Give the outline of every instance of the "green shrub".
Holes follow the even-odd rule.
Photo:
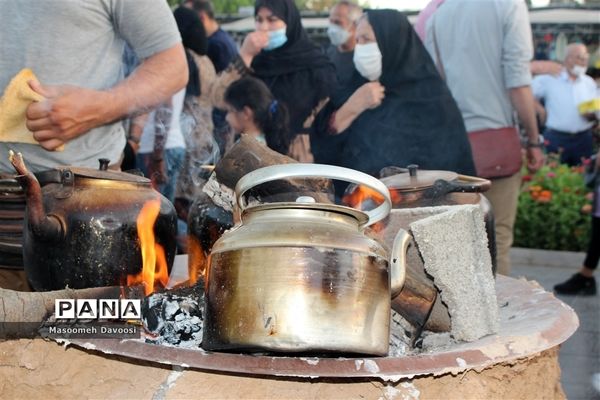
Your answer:
[[[533,175],[524,174],[521,192],[518,203],[518,209],[515,227],[514,245],[520,247],[554,250],[579,251],[586,251],[588,244],[590,232],[591,191],[585,187],[583,179],[583,167],[571,167],[558,163],[557,156],[550,155],[548,163]]]

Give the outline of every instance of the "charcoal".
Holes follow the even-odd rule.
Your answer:
[[[200,348],[202,337],[204,306],[204,292],[201,285],[196,285],[192,287],[177,288],[166,292],[156,292],[145,298],[142,302],[142,320],[144,329],[146,333],[146,342],[161,345],[169,345],[187,348]]]

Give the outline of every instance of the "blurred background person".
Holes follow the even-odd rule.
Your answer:
[[[192,7],[198,14],[208,36],[208,56],[212,62],[217,73],[221,73],[233,60],[238,55],[238,49],[234,40],[227,32],[223,31],[215,18],[214,8],[212,2],[207,0],[194,0],[190,2]],[[214,107],[212,117],[214,128],[214,134],[222,154],[232,142],[232,138],[230,128],[225,119],[226,111]]]
[[[289,128],[285,137],[277,138],[274,150],[292,157],[299,161],[311,162],[313,158],[310,148],[308,130],[320,106],[329,96],[335,84],[335,68],[321,49],[308,39],[307,33],[302,26],[299,12],[293,0],[257,0],[255,4],[255,31],[247,35],[241,47],[239,55],[226,70],[221,73],[213,87],[212,94],[213,104],[223,108],[223,95],[230,83],[246,75],[252,75],[262,80],[269,88],[279,103],[285,105],[289,112]]]
[[[573,43],[568,45],[563,69],[559,75],[540,75],[535,77],[532,84],[534,96],[539,100],[543,100],[545,111],[545,125],[544,136],[546,151],[550,153],[559,153],[561,163],[565,163],[571,166],[580,165],[584,159],[590,158],[593,153],[593,128],[595,124],[595,114],[583,115],[578,110],[579,104],[592,100],[598,96],[598,88],[594,80],[586,74],[588,68],[589,56],[586,46],[579,43]]]
[[[430,53],[436,62],[462,114],[468,132],[479,132],[486,131],[490,138],[490,147],[503,145],[493,140],[495,132],[516,126],[514,115],[516,111],[528,138],[526,150],[529,171],[535,171],[543,165],[544,159],[540,143],[531,84],[530,61],[533,55],[532,35],[526,4],[521,0],[445,0],[435,11],[427,23],[426,45]],[[509,252],[513,241],[513,230],[522,175],[518,172],[511,176],[499,178],[492,177],[492,187],[485,194],[492,204],[496,223],[496,231],[498,273],[507,275],[511,272]],[[517,148],[512,156],[520,158],[521,150]]]
[[[343,85],[347,84],[351,79],[355,71],[353,60],[354,49],[356,42],[356,25],[362,14],[362,9],[356,4],[348,0],[343,0],[338,2],[331,8],[327,33],[331,43],[327,50],[327,55],[335,66],[338,84]]]
[[[184,40],[189,68],[189,81],[186,91],[179,123],[185,146],[185,156],[175,183],[175,196],[174,203],[178,218],[178,249],[185,254],[187,250],[187,219],[190,205],[201,192],[204,174],[203,167],[207,164],[214,164],[219,159],[219,149],[213,136],[212,106],[209,97],[210,87],[216,75],[215,69],[212,62],[207,56],[209,45],[205,30],[196,12],[190,9],[180,7],[175,13],[179,29]]]
[[[587,183],[593,187],[594,193],[592,213],[592,225],[590,241],[584,262],[579,271],[566,281],[554,286],[554,291],[559,294],[564,295],[596,295],[597,291],[596,282],[594,275],[600,260],[600,149],[596,155],[592,166],[590,166],[594,178]],[[600,374],[594,374],[593,379],[600,379]]]
[[[200,85],[199,70],[191,51],[200,54],[207,54],[207,41],[204,29],[196,13],[184,7],[178,7],[174,12],[174,16],[181,35],[188,66],[188,82],[187,86],[175,94],[170,100],[163,103],[148,115],[140,140],[136,163],[138,168],[148,177],[152,180],[154,186],[168,199],[173,203],[175,199],[175,189],[186,154],[186,145],[180,123],[180,119],[186,94],[193,96],[200,96]]]
[[[236,134],[246,134],[267,145],[273,141],[288,134],[288,113],[286,107],[277,101],[267,87],[262,81],[252,77],[245,77],[231,84],[225,92],[225,102],[227,109],[227,121]]]
[[[207,54],[214,66],[217,73],[219,73],[227,67],[238,53],[238,49],[236,44],[232,37],[226,32],[222,30],[219,24],[215,18],[214,8],[212,2],[208,0],[193,0],[191,3],[193,10],[196,11],[208,37],[208,49]]]
[[[449,170],[471,175],[475,172],[468,140],[461,115],[448,89],[440,77],[430,57],[405,16],[394,10],[369,10],[359,21],[356,32],[357,40],[353,61],[357,71],[349,85],[337,91],[318,117],[313,132],[315,136],[337,135],[346,138],[339,149],[314,148],[315,162],[332,161],[331,151],[336,153],[336,165],[353,168],[378,177],[382,168],[390,166],[405,167],[410,164],[417,164],[422,169]]]

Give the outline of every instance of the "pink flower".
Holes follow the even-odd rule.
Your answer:
[[[549,178],[553,178],[557,176],[556,175],[554,172],[548,172],[546,176]]]
[[[524,182],[528,182],[532,180],[532,176],[530,175],[525,175],[522,177],[522,181]]]
[[[591,201],[593,200],[594,193],[592,192],[590,192],[585,195],[586,200]]]

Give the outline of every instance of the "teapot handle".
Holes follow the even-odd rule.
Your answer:
[[[380,194],[384,200],[381,204],[372,210],[365,212],[369,219],[362,227],[367,227],[387,217],[391,209],[391,199],[389,191],[383,182],[367,174],[352,169],[335,166],[318,164],[294,163],[288,164],[273,165],[257,169],[243,176],[238,182],[235,189],[237,204],[241,211],[245,210],[247,205],[244,199],[244,194],[252,188],[264,183],[277,180],[291,178],[311,178],[309,177],[334,179],[366,186]]]

